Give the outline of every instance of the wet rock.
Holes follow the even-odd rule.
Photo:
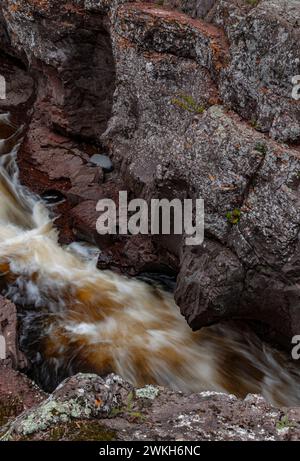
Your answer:
[[[0,392],[0,434],[1,432],[1,426],[5,425],[12,418],[38,404],[46,398],[46,394],[27,378],[24,374],[21,373],[16,369],[23,370],[27,369],[27,361],[24,355],[20,350],[18,346],[17,313],[15,305],[5,298],[0,297]]]
[[[0,434],[1,432],[1,427],[5,425],[8,421],[31,408],[41,403],[48,396],[23,374],[12,369],[9,365],[5,365],[0,360]]]
[[[4,363],[9,365],[16,369],[24,369],[27,365],[27,361],[24,355],[20,350],[18,346],[17,318],[17,313],[16,306],[6,298],[0,296],[0,337],[4,338],[1,344],[2,346],[2,353],[4,357]]]
[[[71,210],[72,221],[73,223],[75,236],[76,234],[79,239],[82,239],[91,243],[96,243],[97,234],[96,227],[96,223],[98,218],[98,214],[96,208],[97,202],[90,200],[85,200],[80,203]]]
[[[101,251],[98,262],[98,268],[104,270],[110,269],[122,273],[132,276],[136,276],[144,273],[145,278],[150,281],[151,277],[148,273],[158,274],[169,273],[176,273],[178,265],[178,261],[176,257],[166,249],[162,249],[155,244],[148,236],[140,235],[129,236],[106,239],[105,243],[103,237],[98,236],[98,241],[100,245]]]
[[[54,209],[59,216],[56,222],[57,227],[61,230],[61,241],[68,244],[74,239],[73,228],[73,215],[70,211],[82,202],[89,201],[97,201],[102,191],[101,186],[104,178],[102,168],[89,164],[89,156],[85,150],[85,145],[60,134],[54,133],[43,123],[41,109],[36,107],[34,116],[31,122],[26,136],[18,155],[18,162],[20,170],[20,178],[23,184],[27,186],[33,191],[43,196],[49,191],[57,191],[58,196],[62,196],[65,200],[63,204]]]
[[[33,78],[28,73],[25,66],[21,62],[6,55],[0,53],[1,70],[0,74],[5,80],[5,98],[0,100],[0,112],[9,112],[14,116],[15,120],[24,120],[24,116],[29,109],[34,100],[35,87]]]
[[[2,429],[2,440],[32,440],[55,439],[72,440],[72,431],[74,431],[74,422],[77,422],[76,440],[96,440],[95,433],[98,433],[98,440],[167,440],[171,441],[234,440],[240,441],[266,440],[270,441],[281,440],[295,440],[299,435],[299,413],[297,408],[285,409],[277,409],[268,405],[262,397],[250,394],[242,401],[233,396],[215,392],[204,392],[189,395],[170,391],[160,387],[151,386],[141,389],[134,389],[120,377],[111,375],[104,379],[94,375],[79,374],[63,382],[52,395],[37,407],[22,414],[15,420]],[[84,430],[83,418],[90,431]],[[77,429],[82,427],[82,433]]]
[[[50,205],[59,203],[65,200],[65,199],[64,195],[60,192],[55,190],[46,190],[45,192],[41,194],[41,196],[46,203]]]
[[[276,143],[221,105],[216,105],[227,74],[232,65],[228,59],[226,42],[220,30],[200,21],[194,21],[176,12],[169,12],[150,6],[128,4],[118,8],[111,30],[116,61],[116,73],[123,76],[117,83],[112,117],[102,139],[110,147],[113,158],[121,167],[121,172],[134,195],[146,198],[201,198],[205,200],[206,237],[204,246],[197,248],[186,247],[183,238],[173,250],[180,258],[176,300],[192,328],[196,329],[220,320],[237,316],[260,321],[276,331],[281,343],[289,348],[291,337],[299,331],[299,319],[298,226],[299,218],[297,173],[300,167],[298,151],[280,143]],[[228,218],[237,209],[239,218],[235,221]],[[248,5],[244,14],[257,14]],[[166,241],[161,238],[159,245],[166,249]]]
[[[67,423],[75,419],[100,418],[102,414],[107,416],[112,412],[114,408],[122,407],[126,398],[131,390],[131,386],[119,377],[114,375],[109,375],[105,380],[95,375],[79,374],[62,382],[47,400],[43,401],[37,408],[22,415],[13,422],[8,429],[3,429],[4,434],[3,439],[9,440],[16,436],[27,436],[37,432],[44,431],[51,427],[61,423]]]
[[[148,0],[147,3],[154,3],[167,7],[171,8],[175,8],[187,14],[193,16],[191,17],[205,18],[216,2],[218,0],[163,0],[159,2],[155,0]]]
[[[80,200],[73,201],[74,187],[68,191],[67,196],[69,200],[78,204],[70,210],[71,222],[74,229],[74,233],[77,237],[98,245],[101,250],[114,243],[117,236],[113,235],[101,235],[97,233],[96,224],[100,214],[96,209],[97,203],[100,199],[112,199],[118,208],[119,194],[119,190],[126,190],[123,181],[118,178],[113,178],[99,186],[94,187],[93,183],[86,185],[82,184]],[[91,167],[90,168],[95,169],[95,167]]]

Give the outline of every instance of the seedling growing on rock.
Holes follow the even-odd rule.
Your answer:
[[[258,121],[257,120],[253,118],[250,123],[251,123],[251,125],[254,129],[259,130],[260,130],[260,126]]]
[[[144,415],[138,411],[134,411],[134,393],[130,392],[127,399],[127,406],[120,408],[113,408],[111,412],[110,413],[110,417],[115,417],[120,415],[121,414],[125,414],[129,417],[135,419],[139,419],[144,420],[146,419]]]
[[[172,104],[192,113],[201,114],[205,111],[205,110],[204,106],[198,104],[192,96],[182,94],[177,97],[179,98],[173,98],[171,102],[172,102]]]
[[[267,148],[265,144],[261,143],[257,143],[255,147],[255,150],[263,154],[264,155],[266,155],[267,151]]]
[[[238,224],[240,220],[241,212],[238,208],[235,208],[235,209],[226,213],[227,222],[233,225],[234,225]]]
[[[277,430],[282,430],[284,429],[293,427],[295,425],[288,419],[287,415],[285,415],[277,422],[276,426]]]

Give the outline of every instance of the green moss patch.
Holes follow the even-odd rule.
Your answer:
[[[235,210],[229,211],[226,213],[226,217],[227,221],[229,224],[235,225],[239,223],[241,215],[241,210],[240,210],[237,208],[233,209]]]
[[[182,109],[195,114],[201,114],[205,111],[205,107],[204,106],[199,104],[191,95],[181,94],[171,100],[172,104]]]

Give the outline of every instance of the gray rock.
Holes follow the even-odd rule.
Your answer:
[[[95,154],[89,159],[90,163],[91,163],[100,167],[106,172],[111,172],[113,169],[113,164],[109,157],[107,155]]]
[[[53,1],[39,4],[25,0],[18,1],[16,7],[12,9],[10,1],[2,0],[0,9],[6,23],[5,27],[15,53],[27,58],[28,62],[34,67],[40,103],[44,103],[43,119],[49,126],[53,126],[61,132],[78,137],[95,140],[106,129],[107,121],[110,115],[115,82],[114,64],[110,39],[105,27],[102,13],[107,10],[108,2],[104,0],[99,2],[87,2],[90,7],[95,3],[99,6],[99,12],[92,11],[87,17],[82,14],[85,2],[81,0],[67,5],[63,2]]]
[[[28,364],[26,358],[19,348],[18,339],[17,312],[16,306],[6,298],[0,296],[0,335],[1,341],[0,362],[11,365],[15,369],[25,369]]]
[[[272,138],[285,142],[300,142],[300,104],[292,98],[292,77],[300,74],[300,50],[299,46],[300,36],[300,5],[298,0],[259,1],[256,7],[244,7],[243,2],[235,1],[219,0],[216,5],[212,14],[211,19],[215,24],[223,26],[228,36],[230,44],[231,62],[222,74],[220,88],[221,95],[226,103],[260,130],[269,133]]]

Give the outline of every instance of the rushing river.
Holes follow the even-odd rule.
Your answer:
[[[243,397],[248,393],[261,393],[272,403],[289,406],[300,402],[299,371],[286,356],[263,343],[252,333],[246,329],[242,332],[228,326],[216,326],[193,333],[187,325],[174,302],[172,295],[138,280],[127,279],[111,272],[103,272],[96,269],[96,259],[80,244],[63,247],[58,244],[58,236],[51,213],[44,202],[19,184],[16,156],[23,132],[12,124],[8,115],[0,115],[0,224],[0,279],[4,294],[16,303],[19,313],[21,344],[31,361],[35,379],[47,389],[51,389],[67,376],[79,371],[106,374],[113,371],[139,386],[149,383],[155,383],[188,392],[205,390],[224,391]]]

